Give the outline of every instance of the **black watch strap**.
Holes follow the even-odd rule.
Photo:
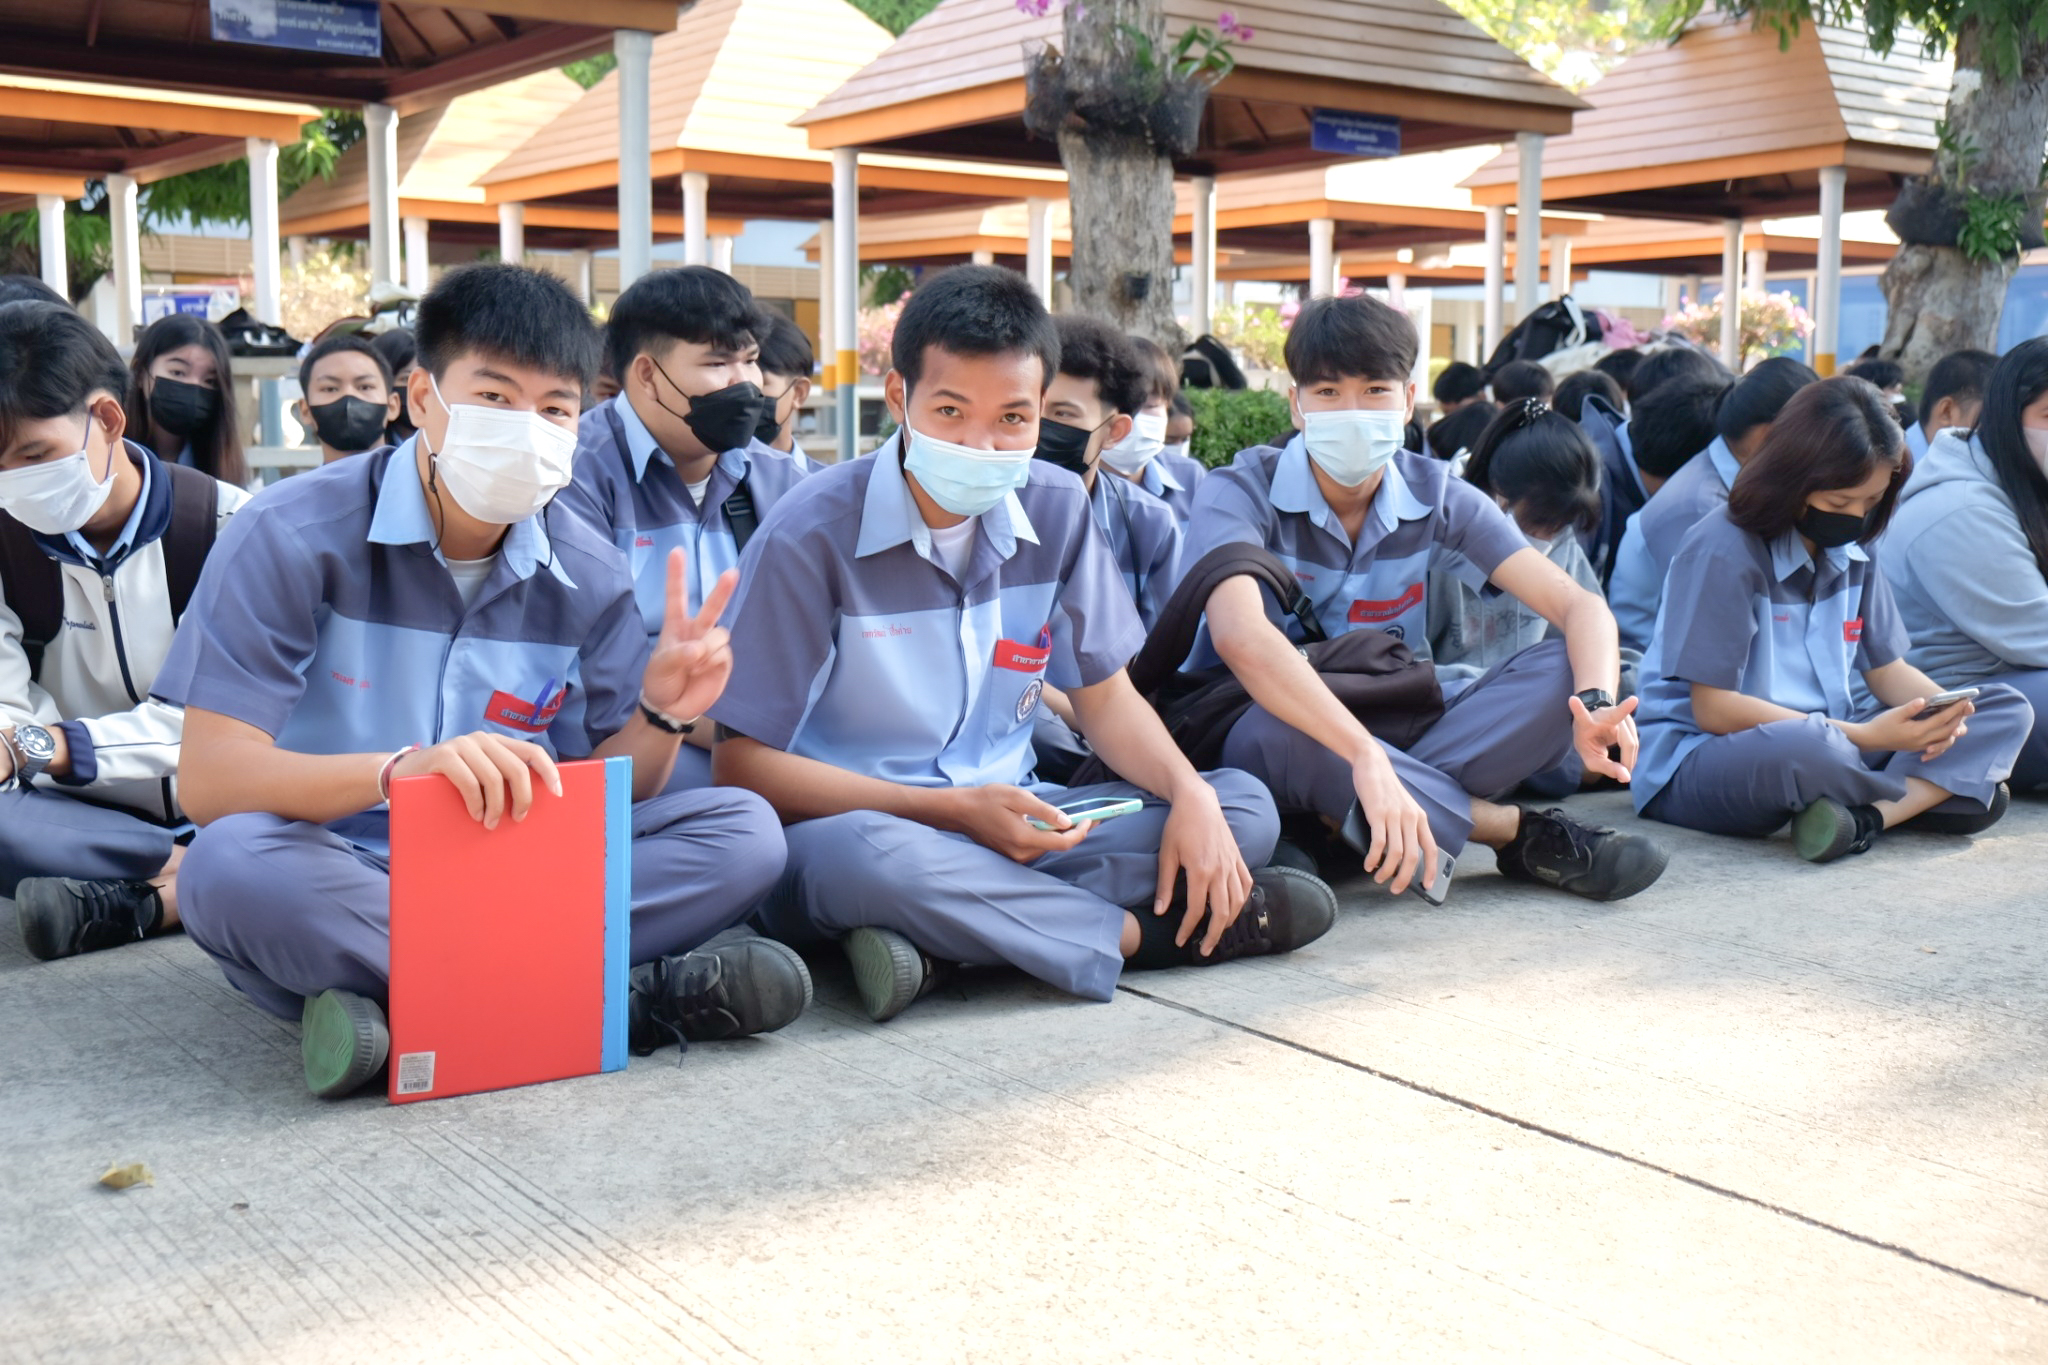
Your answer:
[[[696,722],[679,722],[650,706],[642,700],[639,704],[640,713],[650,724],[663,731],[672,735],[687,737],[693,733],[696,728]]]
[[[1617,704],[1615,698],[1604,689],[1589,688],[1575,694],[1589,712],[1613,707]]]

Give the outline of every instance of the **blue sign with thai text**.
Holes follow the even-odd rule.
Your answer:
[[[336,55],[376,58],[382,54],[381,23],[378,0],[211,0],[212,37],[217,41],[251,44]]]
[[[1393,157],[1401,154],[1400,121],[1398,117],[1373,116],[1334,110],[1316,109],[1312,111],[1311,134],[1311,150],[1355,157]]]

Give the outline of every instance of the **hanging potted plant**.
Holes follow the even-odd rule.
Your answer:
[[[1140,135],[1162,154],[1172,157],[1191,156],[1200,144],[1201,121],[1210,92],[1236,67],[1232,43],[1250,40],[1254,31],[1227,11],[1220,16],[1217,29],[1191,25],[1162,54],[1147,32],[1132,24],[1118,24],[1113,28],[1121,72],[1115,81],[1070,81],[1060,50],[1048,43],[1034,50],[1027,65],[1025,125],[1037,136],[1055,140],[1062,129],[1078,124],[1098,134]],[[1042,17],[1052,9],[1052,0],[1016,0],[1019,10],[1034,17]]]

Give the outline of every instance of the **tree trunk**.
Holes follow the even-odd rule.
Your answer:
[[[1173,313],[1174,169],[1171,161],[1144,132],[1104,128],[1076,119],[1062,128],[1057,141],[1067,175],[1072,224],[1072,253],[1068,278],[1078,309],[1108,318],[1123,330],[1149,337],[1177,355],[1186,342]],[[1163,0],[1091,0],[1064,7],[1063,75],[1069,95],[1077,105],[1128,99],[1132,90],[1131,41],[1118,30],[1123,24],[1148,34],[1156,52],[1166,48]]]
[[[1963,25],[1955,43],[1956,74],[1945,116],[1961,143],[1975,145],[1979,157],[1966,173],[1965,186],[1993,196],[2017,192],[2031,196],[2042,183],[2042,147],[2048,143],[2048,38],[2033,36],[2022,39],[2018,71],[2002,77],[1989,63],[1977,23]],[[1987,262],[1971,259],[1954,246],[1904,245],[1882,276],[1889,312],[1882,353],[1899,361],[1911,381],[1918,384],[1941,356],[1963,347],[1995,351],[2003,302],[2018,261]]]

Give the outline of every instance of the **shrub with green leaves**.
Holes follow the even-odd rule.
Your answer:
[[[1228,465],[1239,451],[1253,446],[1266,444],[1292,429],[1292,418],[1285,394],[1268,390],[1188,389],[1182,391],[1193,409],[1195,425],[1190,454],[1211,468]]]

